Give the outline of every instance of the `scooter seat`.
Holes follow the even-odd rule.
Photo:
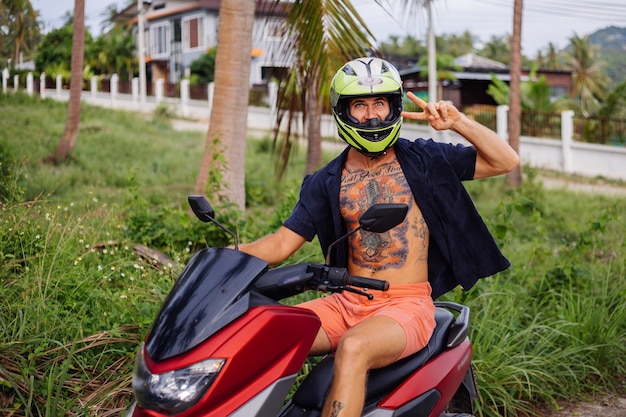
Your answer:
[[[382,368],[370,370],[367,383],[366,403],[376,400],[396,387],[413,372],[424,364],[430,359],[446,349],[449,330],[455,319],[454,315],[448,310],[441,308],[436,308],[435,316],[436,326],[430,340],[426,346],[416,353]],[[307,409],[316,409],[321,410],[333,377],[334,354],[330,354],[320,361],[305,378],[293,396],[292,403],[297,406]]]

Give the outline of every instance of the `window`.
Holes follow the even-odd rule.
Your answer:
[[[551,101],[555,101],[557,99],[567,95],[568,93],[567,88],[564,86],[555,85],[551,87]]]
[[[151,56],[168,55],[169,53],[169,27],[167,23],[151,26]]]
[[[264,36],[266,40],[281,40],[285,33],[285,24],[283,21],[275,20],[267,20],[264,26]]]
[[[173,23],[173,32],[174,30],[173,40],[176,44],[182,42],[182,34],[181,21],[180,19],[176,19]]]
[[[183,20],[182,24],[183,24],[182,30],[183,34],[183,49],[188,50],[201,49],[205,48],[205,36],[204,17],[200,16],[194,17]]]

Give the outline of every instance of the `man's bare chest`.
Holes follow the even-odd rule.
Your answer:
[[[351,222],[374,203],[405,203],[411,205],[413,201],[410,187],[396,158],[392,159],[372,167],[365,168],[345,167],[342,173],[340,195],[342,214],[347,221]]]

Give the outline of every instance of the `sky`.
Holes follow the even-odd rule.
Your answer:
[[[626,27],[626,0],[524,0],[522,24],[522,54],[532,58],[540,50],[545,50],[549,43],[554,44],[558,50],[567,46],[571,37],[575,35],[584,36],[610,26]],[[466,30],[478,38],[475,47],[480,47],[480,42],[488,42],[493,36],[500,37],[506,34],[512,34],[513,16],[513,0],[433,0],[432,6],[433,28],[436,35],[451,34],[462,35]],[[409,35],[422,40],[425,45],[428,26],[427,15],[423,10],[417,13],[404,13],[397,8],[390,8],[388,14],[372,0],[351,0],[378,41],[387,41],[392,34],[401,38]],[[72,13],[74,0],[30,0],[33,7],[40,12],[46,31],[61,26],[67,13]],[[101,16],[110,4],[115,4],[119,7],[128,4],[128,0],[85,0],[86,24],[94,36],[100,35]],[[399,0],[391,0],[391,4],[397,4]]]

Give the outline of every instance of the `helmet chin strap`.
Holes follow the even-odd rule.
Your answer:
[[[376,160],[385,155],[388,152],[384,151],[376,154],[371,154],[367,155],[369,156],[371,160]]]
[[[387,154],[386,150],[384,151],[374,153],[363,150],[353,146],[353,148],[357,150],[357,151],[365,156],[369,157],[372,161],[378,159],[383,156]]]

